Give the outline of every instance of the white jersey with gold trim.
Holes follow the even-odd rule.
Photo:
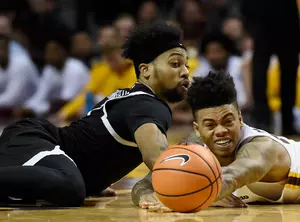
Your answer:
[[[287,203],[300,203],[300,143],[280,136],[276,136],[267,132],[263,130],[257,129],[244,124],[241,133],[241,138],[237,150],[242,146],[247,143],[251,141],[254,137],[268,137],[282,145],[287,151],[291,158],[291,162],[290,171],[286,180],[279,182],[274,183],[258,182],[245,186],[235,191],[234,194],[242,199],[245,203],[258,202]]]

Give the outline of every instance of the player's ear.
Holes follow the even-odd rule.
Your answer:
[[[243,118],[241,112],[242,111],[239,111],[238,116],[240,123],[241,126],[243,126]]]
[[[142,76],[146,79],[149,79],[150,76],[149,67],[150,69],[149,64],[143,63],[142,63],[139,65],[140,75]]]
[[[199,128],[198,123],[194,121],[193,122],[193,127],[195,132],[198,137],[200,137]]]

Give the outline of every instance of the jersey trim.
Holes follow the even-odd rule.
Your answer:
[[[63,151],[59,148],[61,147],[57,145],[58,146],[55,146],[53,150],[49,151],[42,151],[38,153],[31,158],[22,165],[23,166],[33,166],[38,162],[44,158],[51,155],[63,155],[67,157],[69,159],[76,165],[74,161]]]
[[[138,91],[136,92],[130,93],[126,95],[123,95],[111,98],[104,102],[101,106],[90,111],[87,115],[90,115],[92,111],[103,109],[103,115],[101,118],[102,121],[107,130],[116,141],[123,145],[133,147],[138,147],[137,144],[131,141],[129,141],[123,138],[119,135],[117,133],[113,128],[109,121],[107,117],[106,105],[108,102],[120,99],[122,99],[138,95],[146,95],[154,97],[155,96],[150,94],[142,91]]]

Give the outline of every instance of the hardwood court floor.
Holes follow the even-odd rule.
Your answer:
[[[245,209],[213,208],[209,208],[200,212],[191,214],[177,213],[156,213],[134,207],[130,199],[130,195],[128,194],[121,194],[117,197],[111,198],[92,199],[86,201],[87,206],[75,209],[38,209],[34,208],[30,209],[9,209],[3,208],[0,212],[0,221],[36,222],[40,221],[51,222],[89,222],[87,221],[96,222],[165,222],[247,222],[298,222],[300,217],[299,205],[284,205],[262,206],[251,206]]]
[[[284,205],[250,206],[244,209],[215,208],[211,207],[200,212],[192,214],[174,213],[155,213],[135,207],[131,201],[130,190],[133,184],[148,173],[148,169],[143,164],[136,169],[124,178],[112,186],[120,193],[117,197],[105,198],[90,198],[85,201],[85,207],[69,209],[48,209],[36,207],[22,207],[0,208],[0,222],[49,222],[108,222],[196,222],[296,222],[300,221],[300,205]],[[181,128],[180,130],[176,129],[171,130],[168,136],[170,143],[175,143],[190,132],[192,128]]]

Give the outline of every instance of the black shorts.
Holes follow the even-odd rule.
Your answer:
[[[5,166],[18,166],[22,165],[30,159],[36,155],[41,152],[54,150],[53,149],[60,144],[58,131],[56,136],[55,128],[57,128],[47,121],[43,120],[31,119],[24,119],[8,126],[4,129],[0,138],[0,167]]]
[[[60,149],[59,142],[59,134],[56,132],[57,128],[49,122],[32,119],[26,119],[7,126],[0,137],[0,183],[3,187],[0,191],[0,197],[7,196],[17,198],[21,198],[40,200],[44,200],[53,204],[61,206],[78,206],[83,203],[85,196],[85,185],[81,174],[73,160],[69,157]]]

